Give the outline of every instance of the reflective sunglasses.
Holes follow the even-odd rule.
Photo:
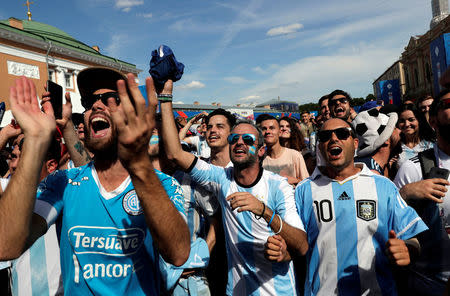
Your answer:
[[[349,101],[346,97],[342,97],[342,98],[333,99],[333,100],[330,99],[328,103],[329,106],[334,106],[338,104],[338,102],[342,104],[347,103]]]
[[[349,127],[342,127],[332,130],[320,130],[317,135],[320,142],[324,143],[331,139],[333,132],[339,140],[346,140],[349,136],[353,136],[353,132],[351,128]]]
[[[256,140],[256,137],[252,134],[237,134],[233,133],[235,134],[230,134],[227,139],[228,143],[231,145],[232,145],[238,142],[239,139],[242,135],[242,139],[245,144],[249,146],[253,146]]]
[[[115,92],[105,92],[107,93],[93,95],[86,97],[81,98],[81,103],[83,107],[87,110],[91,109],[94,103],[98,101],[99,100],[101,100],[103,104],[107,106],[108,105],[107,100],[108,102],[108,98],[114,98],[117,105],[121,104],[120,103],[119,93]]]

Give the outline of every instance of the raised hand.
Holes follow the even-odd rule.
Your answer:
[[[44,104],[43,113],[39,107],[36,92],[36,88],[33,82],[29,79],[23,76],[15,80],[15,85],[10,87],[10,96],[9,98],[12,112],[17,122],[20,126],[26,138],[39,138],[43,140],[48,139],[53,135],[56,127],[55,118],[53,114],[53,110],[51,104]]]
[[[67,92],[65,94],[66,103],[62,105],[62,118],[60,119],[56,119],[56,123],[60,130],[64,130],[64,129],[69,121],[71,120],[72,116],[72,106],[70,94],[71,93]],[[51,104],[50,92],[46,91],[41,95],[42,99],[41,102],[41,106],[44,106],[44,104]]]
[[[118,152],[120,160],[126,168],[134,164],[138,163],[144,159],[148,159],[147,153],[149,140],[155,125],[155,115],[157,102],[155,89],[153,81],[151,77],[146,78],[146,88],[148,100],[148,106],[138,87],[132,74],[128,74],[127,79],[128,87],[133,98],[130,98],[127,92],[125,81],[119,80],[117,84],[121,105],[117,106],[113,98],[108,99],[108,105],[111,111],[111,116],[118,132]]]

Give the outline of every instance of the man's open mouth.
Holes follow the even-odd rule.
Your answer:
[[[91,125],[92,135],[95,137],[101,137],[105,135],[108,131],[110,127],[110,123],[105,119],[101,117],[96,117],[91,120]]]

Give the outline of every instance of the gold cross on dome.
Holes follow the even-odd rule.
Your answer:
[[[30,9],[30,5],[35,3],[32,0],[31,2],[28,0],[27,0],[25,4],[22,5],[27,6],[28,10],[27,12],[28,20],[31,21],[31,17],[32,15]]]

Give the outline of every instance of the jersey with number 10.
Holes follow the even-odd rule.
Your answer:
[[[62,214],[62,221],[60,245],[61,255],[61,267],[63,278],[65,294],[76,295],[159,295],[159,256],[153,244],[153,240],[147,226],[139,201],[129,176],[114,192],[106,192],[99,182],[94,166],[92,162],[82,167],[64,171],[59,171],[47,177],[39,186],[35,212],[46,219],[48,225],[52,225],[58,216]],[[182,191],[177,181],[171,177],[155,170],[167,193],[179,211],[184,215]]]
[[[399,194],[394,184],[386,178],[373,173],[363,164],[362,171],[342,181],[333,180],[322,174],[317,167],[311,177],[301,182],[296,189],[295,196],[301,218],[304,223],[310,247],[307,254],[308,269],[305,284],[305,295],[396,295],[396,288],[385,251],[389,231],[394,229],[398,238],[404,240],[410,238],[427,229],[427,227],[412,208],[408,207]]]

